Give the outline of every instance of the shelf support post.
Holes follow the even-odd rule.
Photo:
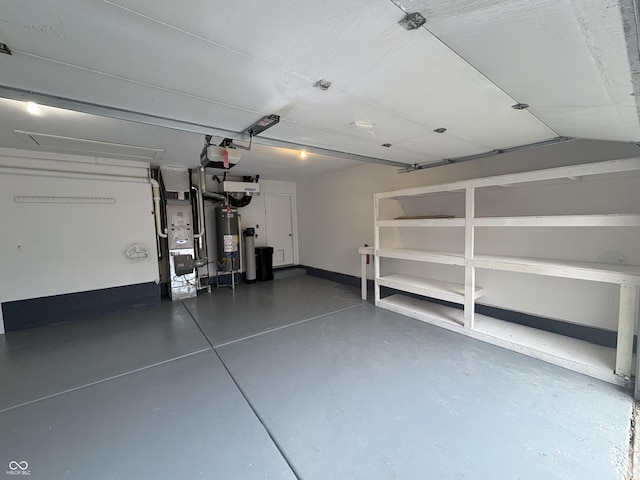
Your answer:
[[[361,254],[361,297],[363,300],[367,300],[367,276],[366,262],[367,254]]]
[[[374,253],[373,257],[374,263],[374,302],[376,307],[380,299],[380,287],[378,281],[380,274],[380,261],[377,252],[380,247],[380,227],[376,224],[380,218],[379,206],[380,200],[375,194],[374,197]]]
[[[620,296],[618,326],[615,373],[620,376],[627,377],[631,377],[632,369],[634,329],[638,310],[638,287],[633,285],[620,285]]]
[[[473,264],[474,254],[474,232],[475,204],[475,187],[467,187],[465,190],[465,286],[464,309],[464,324],[465,329],[470,330],[474,328],[475,306],[475,268]]]

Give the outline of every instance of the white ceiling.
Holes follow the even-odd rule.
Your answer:
[[[184,0],[178,3],[153,0],[59,0],[54,3],[34,0],[4,0],[0,5],[0,41],[10,46],[14,55],[0,55],[0,86],[45,94],[44,100],[55,97],[144,114],[151,124],[159,118],[239,133],[266,114],[280,114],[281,122],[261,135],[265,139],[313,146],[407,164],[425,163],[539,142],[562,136],[640,142],[640,124],[628,51],[637,38],[628,24],[636,19],[626,11],[633,0],[451,0],[325,0],[321,2],[273,0],[269,2]],[[17,130],[165,150],[153,163],[197,166],[205,135],[97,116],[46,108],[39,117],[28,115],[20,102],[1,100],[0,147],[35,148],[13,131]],[[295,151],[255,145],[231,172],[291,180],[356,165],[356,161],[314,154],[302,162]],[[398,26],[404,11],[422,13],[428,21],[423,28],[409,32]],[[333,82],[328,92],[313,87],[320,78]],[[355,128],[356,120],[373,124],[372,133]],[[510,108],[518,101],[531,105],[526,111]],[[69,102],[68,107],[87,111],[81,103]],[[432,131],[441,126],[448,130],[441,134]]]

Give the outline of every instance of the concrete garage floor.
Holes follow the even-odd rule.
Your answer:
[[[27,462],[32,479],[319,479],[553,479],[600,480],[628,478],[630,417],[633,404],[630,394],[612,385],[377,308],[359,299],[359,290],[306,275],[215,292],[191,300],[0,336],[0,477],[11,461]]]

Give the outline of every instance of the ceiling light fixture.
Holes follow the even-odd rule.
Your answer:
[[[40,115],[41,111],[38,104],[34,102],[27,102],[27,106],[26,107],[28,112],[33,115]]]
[[[511,108],[518,110],[523,110],[529,108],[529,105],[525,103],[518,103],[516,104],[511,106]]]
[[[300,153],[300,158],[302,159],[306,159],[307,157],[307,152],[305,150],[301,150]]]
[[[444,133],[447,129],[443,127],[439,128],[432,130],[436,133]]]
[[[10,55],[12,55],[12,53],[10,49],[7,44],[3,43],[0,43],[0,53]]]
[[[329,89],[332,84],[333,83],[324,79],[322,79],[317,81],[314,85],[314,87],[318,88],[321,90],[325,91]]]
[[[400,26],[401,26],[407,30],[414,30],[419,28],[425,24],[426,20],[424,16],[417,12],[412,13],[407,13],[403,19],[398,22]]]

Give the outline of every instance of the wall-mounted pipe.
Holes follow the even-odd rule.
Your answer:
[[[206,198],[222,201],[227,205],[227,199],[224,195],[214,192],[210,192],[206,190],[206,183],[205,178],[204,167],[200,166],[198,169],[200,181],[201,191],[202,196]]]
[[[156,225],[157,235],[162,238],[168,238],[167,232],[162,230],[162,223],[160,215],[161,214],[160,207],[160,199],[161,201],[160,192],[160,186],[156,179],[150,178],[149,180],[152,186],[154,206],[154,213]]]
[[[199,247],[203,249],[203,237],[205,232],[204,221],[204,216],[203,201],[200,188],[194,185],[190,188],[195,191],[196,195],[196,199],[197,205],[196,205],[198,217],[198,232],[196,235],[194,232],[194,239],[198,239]]]
[[[225,196],[221,194],[210,192],[203,192],[203,197],[208,199],[213,200],[224,203],[225,205],[227,204],[227,200]]]

